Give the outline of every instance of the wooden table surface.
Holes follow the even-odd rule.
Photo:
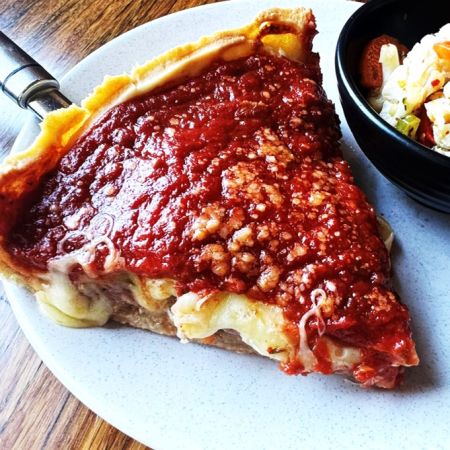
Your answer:
[[[0,450],[69,449],[142,449],[146,447],[123,434],[97,416],[71,395],[49,371],[35,353],[23,335],[13,315],[0,284]],[[0,5],[0,29],[21,46],[57,78],[61,76],[83,58],[100,46],[128,30],[158,17],[187,8],[216,1],[212,0],[117,0],[110,1],[76,0],[1,0]],[[0,94],[0,160],[8,153],[17,134],[30,113],[20,109],[4,96]]]

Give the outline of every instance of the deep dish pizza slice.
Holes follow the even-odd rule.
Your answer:
[[[82,105],[51,113],[42,123],[42,132],[30,148],[7,159],[0,172],[0,258],[2,272],[33,290],[42,310],[60,324],[77,327],[102,325],[110,319],[169,335],[239,351],[254,352],[278,360],[286,374],[314,372],[348,374],[365,386],[394,387],[405,367],[419,363],[409,329],[409,313],[390,287],[390,257],[378,230],[375,212],[355,183],[339,148],[340,131],[334,108],[322,89],[318,55],[311,51],[316,22],[310,10],[302,9],[265,11],[249,27],[220,33],[166,53],[128,75],[107,78]]]

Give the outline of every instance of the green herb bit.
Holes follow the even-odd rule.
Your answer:
[[[404,117],[398,120],[396,125],[396,129],[405,135],[414,139],[416,135],[418,128],[420,124],[420,119],[413,114],[409,114]]]

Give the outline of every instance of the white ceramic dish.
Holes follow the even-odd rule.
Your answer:
[[[450,405],[450,218],[420,206],[398,191],[376,172],[357,147],[345,123],[339,105],[333,64],[335,44],[341,27],[358,5],[347,1],[325,1],[262,0],[215,4],[178,13],[144,25],[114,40],[95,52],[70,71],[62,82],[63,90],[72,100],[79,101],[107,74],[119,73],[168,49],[217,30],[241,25],[251,20],[260,10],[272,6],[308,5],[314,8],[320,33],[315,40],[315,49],[320,51],[326,91],[336,104],[342,120],[343,141],[346,154],[353,166],[356,177],[378,209],[392,223],[397,235],[393,258],[398,290],[409,307],[413,318],[413,329],[422,361],[420,367],[408,370],[405,384],[396,391],[364,390],[336,376],[287,377],[277,370],[275,364],[263,358],[244,356],[195,345],[181,345],[176,340],[129,328],[114,326],[80,330],[62,328],[50,322],[40,314],[32,297],[22,289],[6,283],[6,291],[20,325],[31,343],[45,363],[80,400],[113,425],[140,441],[157,449],[270,449],[351,448],[380,449],[443,448],[448,446]],[[32,122],[22,130],[14,147],[16,151],[25,147],[38,132],[37,124]]]

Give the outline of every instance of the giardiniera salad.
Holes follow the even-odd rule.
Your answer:
[[[367,91],[367,99],[380,116],[400,132],[434,150],[450,157],[450,24],[446,24],[435,34],[427,35],[409,51],[406,47],[390,36],[384,35],[370,41],[364,50],[360,63],[361,84]]]

